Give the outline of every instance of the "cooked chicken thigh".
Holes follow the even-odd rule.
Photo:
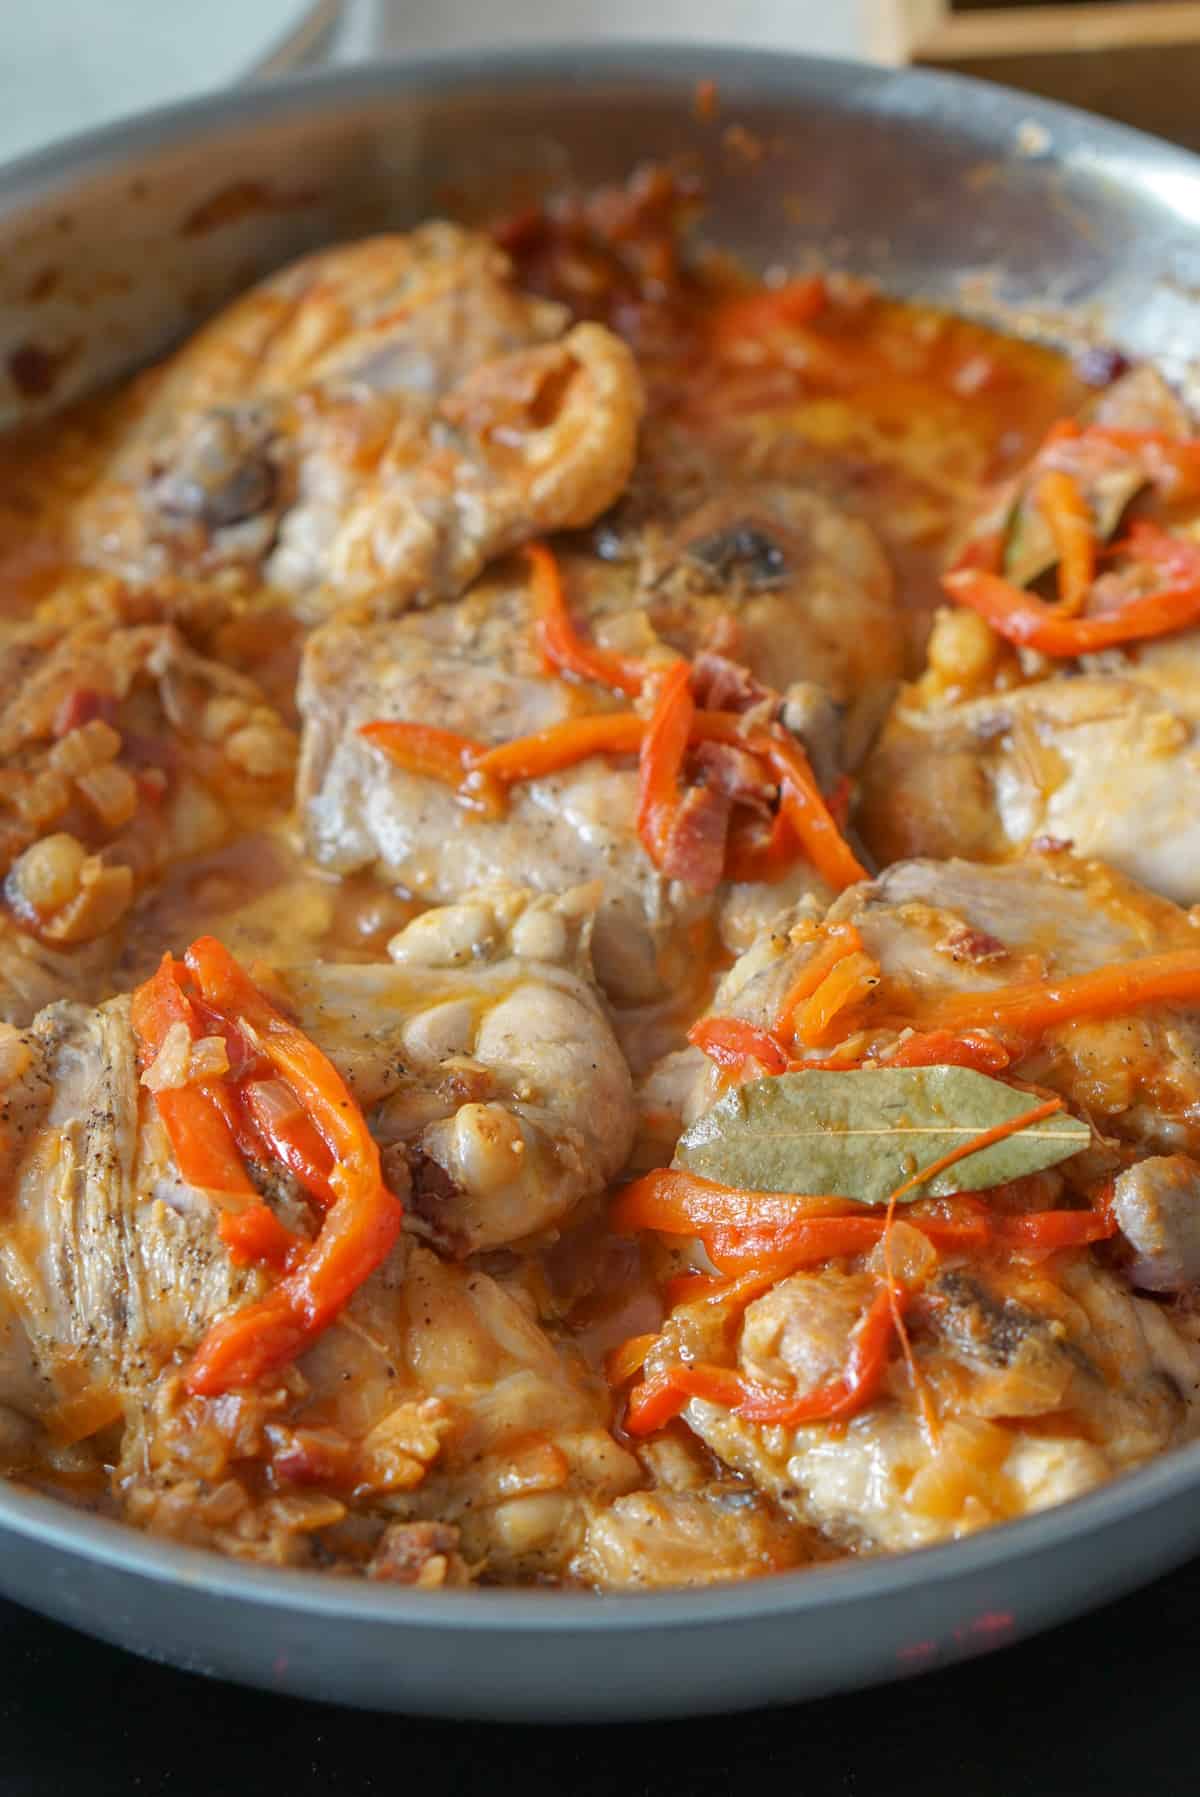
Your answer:
[[[105,1422],[120,1414],[127,1394],[147,1393],[165,1362],[197,1341],[216,1314],[263,1289],[263,1274],[237,1269],[216,1237],[217,1211],[210,1196],[187,1185],[175,1166],[169,1143],[139,1078],[128,1000],[120,998],[96,1010],[64,1000],[44,1009],[24,1033],[2,1026],[5,1207],[0,1225],[0,1275],[6,1351],[0,1401],[71,1440],[81,1395],[95,1399]]]
[[[589,1584],[602,1589],[658,1589],[704,1585],[781,1571],[801,1565],[814,1544],[744,1483],[728,1480],[696,1490],[633,1491],[606,1505],[589,1504],[587,1533],[570,1570]]]
[[[633,499],[597,531],[656,633],[689,656],[720,642],[759,680],[778,690],[798,688],[796,704],[832,708],[813,749],[822,777],[856,766],[869,746],[904,669],[906,627],[891,568],[871,527],[812,486],[769,479],[732,483],[724,477],[719,492],[684,512],[658,491]]]
[[[715,920],[737,945],[756,927],[763,908],[772,914],[804,890],[827,891],[803,858],[787,878],[763,890],[745,884],[704,893],[660,873],[637,838],[637,772],[631,756],[598,756],[514,787],[504,817],[491,820],[463,807],[451,788],[396,766],[359,734],[362,725],[378,720],[438,721],[439,727],[488,743],[507,741],[582,714],[613,708],[611,697],[546,675],[534,648],[528,582],[518,575],[482,583],[457,605],[361,629],[337,623],[316,633],[307,646],[298,697],[305,725],[297,797],[308,852],[319,865],[344,875],[372,866],[423,899],[441,903],[497,877],[556,892],[597,879],[604,885],[592,948],[600,983],[612,998],[625,1004],[658,998],[700,977],[695,933]],[[641,617],[637,647],[663,662],[670,654]],[[617,614],[609,641],[628,642],[629,614]]]
[[[896,1551],[942,1540],[1077,1496],[1109,1477],[1200,1432],[1200,1344],[1086,1255],[1075,1255],[1054,1284],[1037,1269],[989,1269],[944,1262],[918,1293],[909,1322],[917,1368],[943,1414],[935,1438],[925,1427],[902,1360],[892,1365],[882,1394],[846,1424],[757,1425],[716,1403],[692,1399],[683,1415],[707,1446],[786,1511],[847,1545]],[[736,1305],[704,1300],[676,1311],[646,1364],[650,1373],[681,1360],[731,1362],[757,1382],[805,1396],[839,1375],[851,1351],[853,1334],[879,1283],[871,1274],[834,1267],[787,1277],[738,1316]]]
[[[640,1481],[637,1466],[606,1434],[607,1396],[544,1337],[522,1302],[478,1271],[460,1271],[410,1243],[403,1245],[292,1373],[216,1400],[188,1397],[173,1369],[216,1319],[266,1290],[268,1275],[236,1266],[217,1233],[223,1195],[188,1184],[139,1073],[127,999],[92,1010],[63,1001],[2,1038],[7,1205],[0,1231],[0,1404],[51,1443],[70,1444],[122,1418],[128,1423],[119,1489],[131,1515],[151,1526],[266,1557],[298,1554],[313,1517],[341,1516],[342,1505],[280,1511],[215,1497],[244,1462],[273,1458],[277,1483],[305,1485],[336,1432],[344,1469],[355,1456],[358,1493],[377,1496],[386,1514],[460,1524],[464,1553],[512,1575],[529,1561],[555,1572],[583,1539],[583,1497],[596,1502]],[[394,940],[390,966],[319,966],[278,974],[277,994],[336,1063],[381,1141],[390,1185],[411,1202],[409,1228],[460,1253],[517,1242],[558,1223],[579,1200],[600,1192],[625,1160],[633,1128],[629,1075],[587,978],[588,897],[537,900],[511,889],[418,920]],[[318,1222],[291,1176],[261,1167],[258,1175],[272,1208],[303,1237]],[[480,1466],[495,1462],[494,1489],[480,1483]]]
[[[583,324],[567,331],[564,309],[515,289],[508,260],[488,239],[436,222],[405,236],[380,237],[313,255],[272,277],[230,308],[147,380],[144,411],[129,441],[78,516],[76,535],[80,553],[134,581],[238,567],[291,596],[305,616],[318,616],[350,603],[390,609],[456,595],[492,559],[541,531],[588,524],[618,496],[632,469],[642,402],[638,373],[627,348],[603,326]]]
[[[1200,901],[1200,839],[1187,797],[1200,769],[1200,632],[1190,628],[1132,645],[1053,661],[1027,653],[1023,661],[972,611],[940,612],[931,633],[926,674],[903,693],[865,770],[860,818],[865,838],[881,862],[919,855],[1005,861],[1048,838],[1106,862],[1182,905]],[[1099,539],[1112,539],[1129,506],[1169,522],[1185,558],[1194,532],[1194,489],[1170,470],[1171,445],[1188,437],[1190,421],[1157,373],[1144,367],[1118,381],[1086,416],[1097,432],[1070,433],[1044,447],[1032,466],[990,498],[975,531],[996,531],[1004,543],[1004,573],[1023,589],[1045,580],[1060,560],[1056,539],[1038,497],[1042,468],[1065,470]],[[1083,610],[1097,616],[1146,590],[1194,581],[1185,564],[1121,577],[1101,556]],[[1152,484],[1154,457],[1164,458],[1166,472]]]
[[[866,1051],[884,1057],[901,1042],[904,1024],[895,1017],[897,1000],[919,1018],[921,1007],[947,995],[987,992],[1020,982],[1045,982],[1166,951],[1200,949],[1200,922],[1096,862],[1080,862],[1065,851],[1048,851],[1005,866],[929,861],[897,862],[874,881],[848,890],[827,913],[825,927],[851,923],[883,975],[875,996],[846,1022]],[[1186,1004],[1166,1003],[1121,1014],[1079,1018],[1050,1026],[1033,1044],[1018,1048],[1006,1076],[1060,1093],[1104,1132],[1145,1149],[1200,1148],[1200,1011]],[[790,932],[782,919],[730,971],[715,997],[713,1009],[771,1027],[784,994],[820,940],[807,912]],[[691,1115],[712,1099],[716,1075],[703,1070],[686,1106]]]
[[[517,1297],[483,1272],[450,1266],[404,1237],[390,1261],[362,1287],[342,1317],[277,1386],[215,1400],[188,1398],[178,1379],[163,1381],[149,1410],[129,1426],[115,1483],[127,1517],[144,1527],[248,1558],[294,1562],[346,1553],[382,1580],[426,1585],[562,1575],[580,1546],[591,1510],[641,1482],[639,1464],[607,1431],[609,1396],[570,1352],[553,1344]],[[278,1496],[255,1500],[252,1494],[265,1466]]]
[[[1063,842],[1083,856],[1100,858],[1182,905],[1200,902],[1200,830],[1190,800],[1200,775],[1200,634],[1189,632],[1132,651],[1087,658],[1079,670],[954,704],[922,704],[916,694],[897,705],[866,771],[861,824],[874,852],[884,861],[908,856],[964,854],[984,861],[1017,857],[1041,838]]]
[[[630,1074],[592,985],[588,949],[596,898],[595,891],[536,898],[524,889],[480,890],[457,905],[425,912],[390,942],[390,966],[318,964],[278,974],[278,992],[339,1068],[368,1117],[397,1190],[411,1178],[411,1205],[442,1249],[460,1255],[518,1242],[554,1227],[582,1200],[598,1195],[623,1167],[632,1144],[634,1116]]]

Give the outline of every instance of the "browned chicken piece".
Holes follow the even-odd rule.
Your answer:
[[[947,609],[935,618],[923,679],[903,691],[864,773],[859,820],[870,849],[881,862],[916,856],[1011,860],[1047,837],[1104,861],[1182,905],[1200,901],[1200,832],[1188,797],[1200,772],[1200,632],[1193,630],[1060,663],[1029,654],[1022,661],[970,610]],[[1037,498],[1038,483],[1026,470],[989,500],[982,526],[1005,533],[1007,576],[1024,587],[1052,576],[1058,549]],[[1146,477],[1138,459],[1118,443],[1070,438],[1070,467],[1102,537],[1113,537],[1127,509],[1146,504]],[[1096,403],[1090,418],[1099,425],[1171,438],[1189,435],[1187,414],[1156,371],[1144,367],[1121,379]],[[1167,516],[1173,528],[1195,529],[1167,499]],[[1097,592],[1113,579],[1101,561]]]
[[[1079,668],[1009,690],[950,703],[925,701],[919,688],[909,690],[893,712],[865,772],[859,824],[874,853],[883,861],[910,856],[963,854],[979,860],[1010,860],[1044,837],[1066,842],[1081,855],[1100,858],[1182,905],[1200,901],[1200,829],[1190,797],[1200,776],[1200,634],[1193,631],[1130,651],[1088,657]],[[987,639],[987,627],[970,613],[947,615],[931,641],[931,661],[960,652],[964,636]]]
[[[747,1481],[728,1475],[693,1434],[675,1429],[637,1447],[637,1456],[650,1483],[648,1489],[629,1492],[607,1503],[590,1505],[586,1536],[571,1569],[575,1578],[596,1588],[645,1590],[707,1585],[786,1570],[822,1557],[824,1549],[815,1533],[799,1525]]]
[[[881,1395],[846,1424],[764,1425],[750,1423],[719,1404],[693,1399],[683,1414],[693,1430],[722,1459],[786,1512],[844,1545],[896,1551],[944,1540],[1063,1501],[1200,1432],[1200,1346],[1155,1303],[1133,1296],[1124,1281],[1079,1252],[1061,1259],[1053,1282],[1042,1269],[987,1268],[944,1261],[928,1274],[909,1312],[915,1362],[940,1416],[935,1438],[924,1427],[903,1360],[892,1363]],[[735,1365],[754,1381],[799,1397],[839,1377],[850,1355],[855,1328],[879,1286],[871,1273],[835,1266],[788,1276],[739,1315],[714,1301],[677,1309],[646,1364],[650,1373],[686,1359]]]
[[[517,1283],[510,1294],[478,1269],[441,1263],[416,1238],[449,1239],[456,1250],[501,1246],[552,1226],[579,1200],[602,1189],[624,1160],[633,1125],[628,1073],[586,977],[587,905],[510,893],[425,917],[397,938],[390,967],[318,967],[279,975],[280,996],[330,1052],[383,1141],[389,1182],[409,1203],[408,1236],[336,1323],[294,1369],[219,1399],[188,1398],[177,1369],[215,1319],[266,1289],[267,1275],[235,1268],[217,1234],[221,1197],[184,1181],[137,1064],[126,998],[93,1010],[64,1001],[42,1013],[29,1031],[0,1034],[8,1199],[0,1229],[0,1445],[13,1465],[80,1454],[78,1445],[125,1424],[116,1489],[127,1516],[147,1527],[260,1559],[305,1559],[312,1537],[346,1518],[346,1504],[313,1486],[343,1491],[347,1474],[379,1537],[388,1522],[447,1522],[462,1538],[438,1554],[425,1536],[388,1536],[376,1574],[395,1579],[415,1555],[414,1582],[454,1577],[483,1563],[509,1576],[562,1571],[584,1536],[584,1501],[597,1504],[641,1482],[639,1467],[607,1434],[608,1392],[543,1335]],[[289,1174],[253,1167],[265,1199],[292,1230],[311,1236],[320,1220]],[[252,1500],[268,1461],[277,1496]]]
[[[731,1479],[693,1491],[650,1490],[632,1492],[591,1511],[584,1545],[570,1568],[577,1578],[600,1589],[648,1590],[702,1586],[793,1569],[811,1558],[811,1543],[804,1532],[786,1521],[753,1488]]]
[[[599,1195],[624,1166],[633,1140],[634,1112],[630,1075],[592,981],[588,948],[597,895],[594,891],[536,897],[523,888],[490,889],[471,894],[457,905],[427,911],[391,940],[389,966],[316,964],[277,974],[279,993],[338,1066],[367,1115],[397,1190],[411,1187],[410,1208],[429,1238],[455,1257],[547,1236],[579,1203]]]
[[[431,223],[405,236],[383,236],[317,253],[270,278],[216,319],[146,380],[142,414],[129,440],[79,512],[75,539],[80,554],[134,582],[234,568],[288,595],[303,615],[316,618],[347,604],[389,610],[455,596],[493,559],[537,533],[588,524],[617,497],[631,473],[643,401],[639,376],[627,347],[602,325],[567,326],[565,310],[516,289],[508,259],[489,239],[447,223]]]
[[[81,624],[29,658],[0,723],[0,858],[4,903],[0,924],[0,1017],[20,1024],[65,990],[83,999],[102,996],[138,895],[179,859],[210,850],[279,809],[290,788],[296,756],[296,738],[251,679],[194,653],[170,625],[113,628],[100,621]]]
[[[425,900],[441,904],[494,879],[520,881],[553,892],[601,879],[604,891],[592,945],[598,978],[609,996],[621,1003],[641,1003],[684,991],[704,975],[695,932],[716,927],[738,948],[760,923],[803,891],[827,892],[806,862],[772,887],[717,886],[715,893],[664,877],[645,853],[636,831],[637,775],[633,757],[595,756],[563,770],[513,787],[505,816],[492,820],[463,807],[450,787],[401,769],[359,735],[361,726],[381,718],[428,722],[488,744],[507,741],[618,701],[546,675],[534,646],[528,581],[520,572],[482,582],[458,605],[362,628],[339,623],[324,627],[307,644],[298,697],[304,723],[297,797],[307,850],[318,865],[344,875],[372,868]],[[622,612],[597,624],[597,639],[662,660],[670,653],[642,614]],[[738,677],[734,664],[710,656],[713,675]]]
[[[1064,851],[1047,851],[1004,866],[918,860],[894,864],[876,880],[850,889],[828,910],[826,924],[853,923],[882,973],[878,1001],[885,1016],[889,994],[903,994],[918,1006],[938,995],[995,989],[1022,981],[1046,981],[1161,952],[1200,948],[1200,920],[1096,862],[1081,862]],[[1060,1093],[1103,1132],[1145,1150],[1200,1150],[1200,1014],[1174,1002],[1111,1017],[1084,1017],[1052,1027],[1004,1075]],[[728,972],[712,1008],[770,1027],[788,987],[820,941],[807,912],[791,926],[782,919]],[[897,1025],[873,1033],[869,1008],[860,1021],[874,1050],[883,1055],[897,1040]],[[712,1100],[715,1075],[703,1071],[685,1109],[691,1116]]]
[[[417,1561],[415,1583],[431,1585],[480,1577],[516,1582],[564,1574],[582,1544],[590,1511],[642,1482],[639,1464],[608,1432],[609,1395],[569,1350],[552,1343],[521,1300],[481,1271],[447,1264],[406,1236],[389,1262],[360,1289],[346,1311],[277,1387],[217,1400],[188,1399],[178,1378],[161,1381],[148,1412],[129,1426],[115,1480],[128,1519],[146,1528],[248,1558],[291,1561],[367,1558],[370,1575],[393,1582]],[[269,1464],[278,1496],[255,1502],[248,1488]],[[354,1494],[353,1514],[344,1500],[348,1483]],[[316,1490],[323,1481],[342,1496]]]
[[[733,483],[722,477],[718,494],[681,513],[666,493],[655,493],[641,508],[635,498],[595,532],[601,547],[623,573],[655,631],[673,646],[693,657],[711,644],[728,643],[728,652],[755,677],[778,690],[796,688],[794,704],[819,708],[805,733],[822,778],[856,766],[869,746],[904,669],[905,627],[890,566],[871,527],[814,489],[777,480]],[[640,508],[649,514],[635,524]]]
[[[183,1182],[138,1074],[127,999],[94,1009],[63,1000],[42,1011],[27,1032],[0,1025],[0,1082],[3,1086],[5,1207],[0,1225],[0,1304],[5,1350],[0,1380],[0,1400],[65,1442],[121,1415],[126,1395],[147,1392],[161,1368],[179,1349],[195,1344],[212,1318],[232,1303],[263,1290],[262,1275],[237,1270],[216,1237],[214,1201]]]

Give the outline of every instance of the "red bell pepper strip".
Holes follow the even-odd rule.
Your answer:
[[[690,687],[691,664],[680,660],[666,672],[640,749],[637,829],[644,848],[657,867],[663,865],[673,821],[680,805],[680,780],[696,709]]]
[[[403,770],[453,787],[463,803],[492,817],[502,815],[504,808],[504,795],[488,778],[477,771],[475,764],[487,754],[487,745],[459,734],[433,726],[405,720],[373,720],[360,726],[357,733]]]
[[[797,1396],[772,1390],[735,1371],[707,1365],[675,1365],[653,1375],[630,1395],[625,1421],[627,1431],[637,1436],[652,1433],[674,1418],[694,1398],[731,1408],[747,1422],[794,1427],[851,1417],[877,1396],[887,1370],[893,1328],[892,1297],[886,1288],[881,1288],[855,1329],[847,1371],[837,1379],[813,1391]]]
[[[161,1089],[154,1094],[156,1107],[168,1135],[179,1172],[188,1183],[201,1189],[256,1199],[258,1195],[247,1174],[238,1151],[233,1113],[227,1093],[215,1083]],[[179,981],[184,969],[167,953],[153,976],[134,991],[131,1002],[131,1020],[142,1070],[153,1064],[172,1025],[183,1023],[193,1040],[203,1033],[197,1013]]]
[[[325,1329],[361,1284],[391,1251],[400,1229],[402,1206],[383,1184],[378,1151],[361,1112],[335,1068],[317,1046],[273,1004],[219,942],[207,936],[194,943],[185,958],[205,1005],[243,1033],[290,1087],[320,1133],[333,1158],[329,1181],[334,1197],[318,1236],[298,1263],[265,1298],[217,1321],[202,1341],[185,1375],[189,1391],[209,1397],[255,1381],[290,1361]]]
[[[544,777],[597,754],[638,754],[649,729],[645,719],[631,711],[615,711],[570,719],[497,746],[480,754],[473,765],[475,771],[504,785]]]
[[[989,571],[960,568],[943,576],[942,586],[952,600],[976,611],[1005,639],[1055,658],[1072,657],[1178,631],[1200,620],[1200,547],[1144,521],[1132,525],[1124,546],[1139,560],[1160,570],[1168,583],[1157,590],[1131,599],[1114,611],[1085,616],[1064,616],[1061,610]]]
[[[248,1079],[242,1083],[239,1093],[244,1116],[270,1156],[277,1160],[293,1174],[308,1195],[324,1209],[328,1209],[337,1199],[330,1181],[332,1158],[329,1149],[286,1081]]]
[[[1095,576],[1097,547],[1091,511],[1075,479],[1061,468],[1050,468],[1041,478],[1037,490],[1037,502],[1050,529],[1058,557],[1059,618],[1075,617],[1084,609]]]
[[[641,691],[646,671],[642,662],[610,652],[580,636],[571,620],[558,562],[549,548],[540,542],[526,545],[524,552],[532,571],[536,638],[544,660],[552,670],[635,696]]]
[[[750,1061],[757,1062],[767,1074],[778,1074],[788,1070],[789,1058],[783,1046],[773,1034],[739,1018],[710,1016],[698,1021],[688,1032],[688,1041],[700,1049],[721,1068],[741,1069]]]
[[[302,1255],[307,1245],[302,1238],[286,1228],[266,1205],[260,1202],[238,1212],[223,1211],[218,1220],[218,1235],[227,1248],[231,1259],[237,1264],[263,1264],[283,1272]]]
[[[1003,1072],[1012,1062],[1012,1051],[995,1037],[984,1031],[963,1031],[960,1035],[943,1029],[911,1034],[881,1058],[884,1065],[896,1067],[917,1067],[943,1065],[964,1066],[991,1075]]]

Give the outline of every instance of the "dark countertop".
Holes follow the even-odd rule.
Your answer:
[[[296,1797],[475,1796],[519,1789],[524,1797],[706,1797],[766,1785],[811,1797],[1072,1797],[1173,1797],[1196,1791],[1197,1651],[1200,1647],[1200,1560],[1134,1596],[1014,1649],[900,1685],[779,1711],[643,1727],[524,1729],[412,1721],[267,1697],[154,1666],[1,1603],[0,1797],[214,1797],[226,1790]]]

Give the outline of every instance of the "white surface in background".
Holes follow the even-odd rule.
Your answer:
[[[0,0],[0,161],[60,137],[138,110],[239,81],[271,55],[313,11],[313,0]],[[896,0],[552,0],[345,0],[341,21],[334,31],[332,58],[340,62],[442,49],[627,38],[706,41],[803,50],[818,54],[901,60]]]
[[[233,82],[268,55],[309,10],[305,0],[0,0],[0,160],[126,113]]]
[[[894,0],[552,0],[395,0],[350,0],[337,40],[338,60],[364,60],[374,53],[418,52],[471,46],[530,45],[538,42],[599,41],[610,38],[684,40],[803,50],[815,54],[896,60],[900,57]]]

